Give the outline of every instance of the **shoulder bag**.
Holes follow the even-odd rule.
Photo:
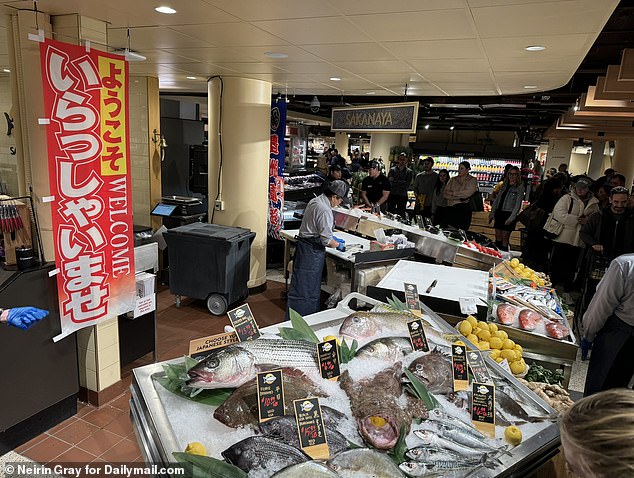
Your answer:
[[[535,231],[541,229],[544,225],[547,219],[548,215],[545,210],[541,208],[534,203],[530,205],[520,212],[517,218],[518,222],[522,223],[528,231]]]
[[[560,235],[564,228],[564,224],[559,221],[553,217],[553,213],[550,213],[543,227],[543,231],[544,236],[548,239],[554,239]],[[574,201],[571,196],[568,210],[568,214],[570,214],[573,206]]]
[[[469,198],[469,202],[470,208],[472,212],[480,212],[484,211],[484,207],[482,195],[478,188],[474,194]]]

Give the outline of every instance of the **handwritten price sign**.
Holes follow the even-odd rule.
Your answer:
[[[301,449],[313,459],[328,459],[329,453],[321,409],[318,398],[314,397],[296,400],[293,402],[298,430],[298,434]]]
[[[414,351],[419,351],[429,352],[429,348],[422,322],[419,318],[414,320],[407,323],[410,336],[410,340]]]
[[[340,375],[340,364],[338,350],[338,345],[336,339],[318,343],[318,353],[321,376],[326,379],[334,379]]]
[[[495,386],[490,383],[482,383],[474,381],[472,384],[471,421],[477,429],[495,439]]]
[[[283,387],[283,378],[281,369],[257,374],[257,387],[258,403],[259,421],[262,422],[277,416],[283,416],[285,413],[285,409]]]
[[[257,339],[261,334],[248,304],[245,304],[227,313],[231,322],[240,341],[244,341]]]

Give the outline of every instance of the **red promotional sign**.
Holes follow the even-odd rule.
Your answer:
[[[133,310],[135,302],[134,254],[129,154],[128,66],[123,57],[47,39],[40,46],[45,115],[50,122],[47,128],[47,139],[50,187],[50,193],[54,198],[51,211],[56,263],[59,270],[57,277],[62,332],[55,341],[79,329]]]

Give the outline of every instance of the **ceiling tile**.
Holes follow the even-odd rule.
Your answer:
[[[346,74],[347,72],[331,64],[318,61],[306,63],[304,62],[299,63],[291,62],[276,63],[277,66],[291,73],[298,73],[311,74],[318,73],[333,76],[341,76]]]
[[[165,51],[195,60],[212,63],[236,61],[234,62],[255,61],[247,54],[243,56],[236,51],[230,48],[212,47],[208,48],[196,48],[174,49],[163,49]]]
[[[303,44],[302,48],[323,59],[334,62],[347,61],[356,61],[375,60],[379,61],[386,60],[391,60],[395,58],[377,43],[346,43],[342,44],[334,44],[328,45],[314,44]]]
[[[249,24],[245,23],[222,23],[218,24],[203,24],[183,26],[174,26],[173,29],[182,33],[209,43],[219,46],[229,47],[234,46],[245,46],[258,45],[271,46],[286,45],[287,43],[279,38]]]
[[[498,58],[494,57],[491,66],[495,72],[505,72],[536,71],[552,73],[553,72],[561,72],[565,70],[574,73],[578,67],[580,60],[578,56],[566,56],[562,57],[541,59],[536,57],[529,59],[520,59],[509,57]]]
[[[493,37],[507,37],[529,35],[551,34],[555,32],[562,34],[589,33],[594,31],[596,37],[618,3],[614,0],[599,1],[593,0],[570,0],[563,1],[539,3],[539,7],[529,4],[515,4],[502,6],[471,8],[477,31],[482,38]]]
[[[269,63],[252,62],[240,63],[236,62],[234,63],[227,63],[226,66],[231,69],[237,72],[242,73],[268,73],[273,74],[278,72],[281,70]]]
[[[296,45],[319,44],[348,43],[370,41],[369,37],[342,17],[325,17],[319,19],[317,23],[314,19],[288,19],[270,21],[254,22],[253,24]]]
[[[492,38],[486,38],[482,40],[482,44],[486,53],[489,58],[506,57],[511,57],[520,60],[529,60],[535,58],[550,58],[563,56],[576,55],[581,59],[586,55],[594,40],[594,35],[585,33],[566,35],[520,36]],[[546,50],[533,52],[526,51],[524,48],[531,45],[541,45],[546,47]]]
[[[429,73],[448,72],[488,72],[490,67],[487,61],[482,59],[475,59],[471,60],[467,59],[457,59],[450,61],[435,59],[431,60],[410,60],[409,63],[417,72],[424,76],[425,76]]]
[[[340,12],[346,15],[371,14],[376,13],[384,13],[388,10],[393,13],[400,12],[409,12],[427,10],[438,10],[454,8],[465,8],[465,0],[392,0],[388,3],[384,0],[329,0]]]
[[[351,72],[359,74],[368,73],[408,73],[412,71],[412,68],[403,61],[393,60],[382,61],[352,61],[338,64],[338,66]]]
[[[488,71],[486,72],[449,72],[445,70],[444,72],[428,72],[423,75],[427,80],[435,83],[452,82],[456,82],[467,83],[471,82],[475,83],[486,82],[491,82],[491,77]]]
[[[232,48],[233,51],[242,58],[251,58],[257,61],[282,63],[285,62],[314,62],[318,60],[315,56],[301,48],[284,44],[283,46],[259,46],[237,47]],[[288,54],[288,57],[283,59],[277,59],[268,57],[264,54],[268,52],[283,53]]]
[[[421,12],[377,14],[371,15],[359,15],[351,17],[351,21],[365,31],[374,39],[378,41],[400,41],[446,39],[459,39],[472,38],[476,36],[466,9],[451,9],[449,10],[438,10]]]
[[[171,48],[186,48],[205,47],[214,46],[203,41],[165,27],[142,27],[130,29],[130,45],[133,50],[138,51],[146,49]],[[108,42],[109,46],[123,48],[128,46],[127,28],[119,29],[108,28]]]
[[[461,59],[484,58],[478,40],[474,38],[470,39],[462,39],[454,40],[450,39],[442,40],[412,41],[387,41],[381,43],[386,49],[394,54],[397,58],[406,59]]]
[[[338,15],[337,12],[332,6],[325,2],[314,2],[291,0],[241,0],[229,2],[225,0],[204,0],[209,4],[214,5],[226,12],[247,21],[272,20],[276,20],[282,18],[312,18]]]

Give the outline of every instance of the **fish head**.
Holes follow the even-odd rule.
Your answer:
[[[399,468],[403,473],[409,477],[416,477],[425,476],[427,473],[427,468],[424,464],[415,462],[404,462],[399,464]]]
[[[249,352],[239,347],[230,347],[216,352],[205,358],[188,372],[190,379],[187,385],[194,388],[212,389],[237,387],[245,383],[256,376],[256,368],[254,356]]]
[[[364,440],[377,449],[386,450],[392,449],[398,441],[400,434],[400,429],[394,418],[385,414],[375,414],[357,420],[360,433]]]
[[[345,335],[354,339],[364,339],[372,337],[379,334],[380,328],[378,321],[374,320],[370,315],[360,312],[355,312],[344,319],[340,327],[339,332],[340,335]]]

